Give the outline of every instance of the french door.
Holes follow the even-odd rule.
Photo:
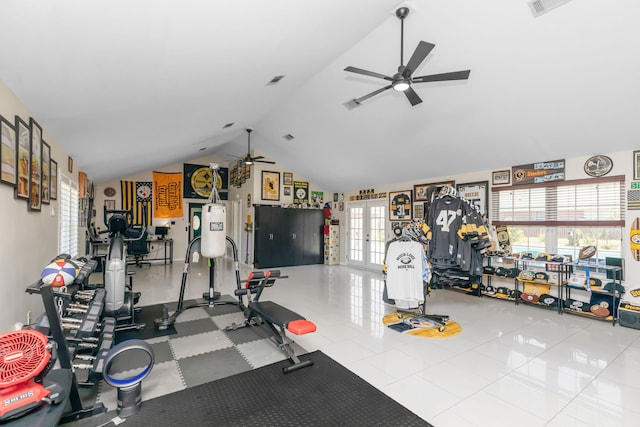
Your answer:
[[[372,270],[381,269],[384,260],[385,240],[386,232],[385,228],[387,211],[386,201],[367,201],[363,202],[350,202],[348,208],[348,229],[347,233],[348,243],[348,263],[353,266]]]

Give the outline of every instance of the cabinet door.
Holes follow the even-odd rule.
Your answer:
[[[254,246],[255,247],[254,262],[256,268],[267,268],[277,263],[276,238],[278,229],[277,226],[277,208],[265,206],[256,206],[255,213],[255,223]]]
[[[273,222],[275,226],[275,232],[273,246],[273,261],[269,267],[278,267],[291,265],[295,265],[293,260],[294,256],[291,235],[291,222],[295,212],[295,209],[279,208],[273,212]]]
[[[304,239],[302,259],[301,260],[302,264],[316,264],[324,262],[323,255],[323,228],[324,218],[323,211],[319,210],[310,210],[306,212],[304,223]]]
[[[306,229],[305,231],[305,219],[307,210],[301,209],[291,209],[290,226],[290,235],[291,265],[300,265],[304,264],[304,246]]]

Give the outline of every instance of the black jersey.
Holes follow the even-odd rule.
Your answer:
[[[399,194],[392,198],[391,209],[394,215],[398,219],[410,219],[411,206],[410,205],[410,198],[405,194]]]
[[[437,199],[431,205],[428,218],[428,224],[432,233],[432,237],[429,246],[429,259],[438,265],[455,264],[458,252],[458,237],[457,233],[462,223],[465,212],[465,204],[463,200],[448,196]]]

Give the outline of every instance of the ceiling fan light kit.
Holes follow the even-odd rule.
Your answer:
[[[400,55],[400,65],[397,73],[390,77],[386,75],[350,66],[346,67],[345,71],[356,73],[389,81],[391,84],[359,98],[354,98],[351,102],[356,105],[360,105],[364,101],[391,88],[398,92],[403,92],[412,106],[419,104],[422,100],[411,86],[414,83],[421,83],[439,81],[464,80],[468,79],[471,70],[460,71],[414,77],[412,75],[436,45],[431,43],[420,41],[405,67],[403,55],[404,33],[404,19],[409,15],[409,8],[405,7],[401,7],[396,10],[396,16],[401,20]]]
[[[265,158],[263,157],[265,156],[251,156],[251,152],[250,137],[252,130],[251,128],[247,128],[246,130],[248,138],[248,147],[246,156],[243,159],[244,164],[248,165],[252,165],[255,163],[260,163],[275,164],[275,162],[266,160],[261,160]]]

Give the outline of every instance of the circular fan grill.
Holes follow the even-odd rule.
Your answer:
[[[20,330],[0,335],[0,388],[12,386],[29,380],[39,374],[46,366],[49,361],[51,356],[47,348],[48,341],[45,335],[39,332],[32,330]]]

